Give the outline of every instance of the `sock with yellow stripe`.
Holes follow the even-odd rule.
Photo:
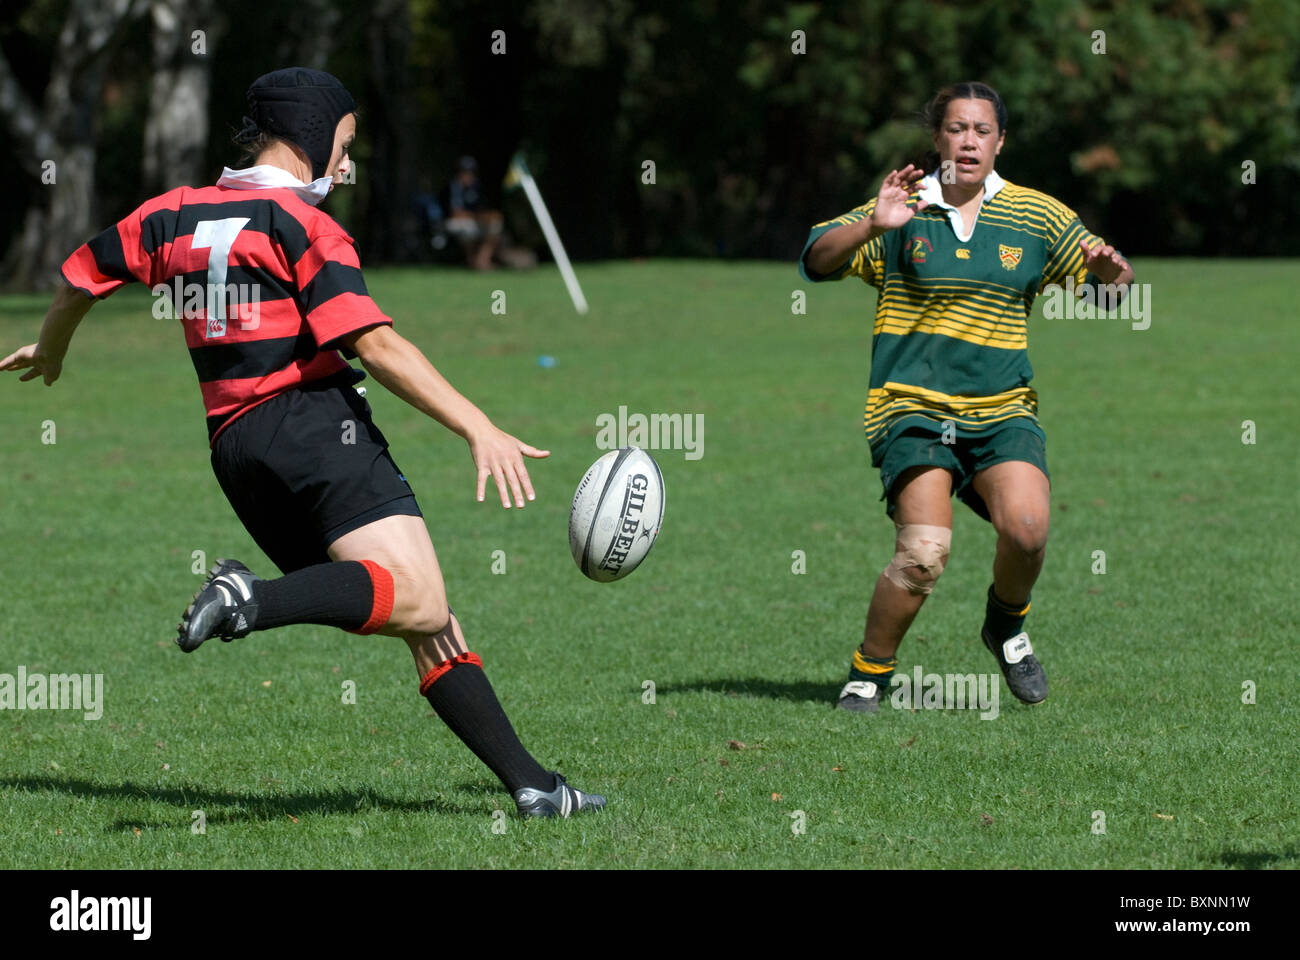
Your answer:
[[[1004,602],[996,595],[993,585],[989,586],[987,598],[986,615],[982,630],[1000,644],[1020,633],[1026,616],[1030,608],[1030,603],[1028,599],[1021,605],[1011,605]]]
[[[896,657],[884,658],[878,658],[866,657],[858,647],[854,652],[850,667],[850,681],[869,681],[877,684],[883,697],[889,693],[891,680],[898,662]]]

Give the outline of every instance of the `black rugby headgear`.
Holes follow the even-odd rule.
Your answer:
[[[333,149],[335,131],[342,118],[356,109],[354,100],[339,80],[326,72],[306,68],[294,67],[274,71],[258,78],[247,90],[249,116],[243,117],[243,127],[235,138],[236,142],[250,142],[263,133],[277,136],[294,144],[305,152],[312,166],[312,177],[317,180],[325,175]]]

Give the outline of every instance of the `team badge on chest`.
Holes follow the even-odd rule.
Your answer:
[[[909,239],[908,252],[908,259],[914,264],[924,264],[926,261],[927,254],[933,250],[932,245],[929,240],[921,236],[916,236]]]
[[[1020,262],[1024,248],[999,244],[999,255],[1002,266],[1009,271],[1014,271]]]

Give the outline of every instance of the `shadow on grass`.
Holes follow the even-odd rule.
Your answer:
[[[43,776],[0,777],[0,790],[13,789],[58,792],[80,797],[164,803],[181,809],[177,819],[117,819],[109,825],[111,829],[146,828],[174,828],[191,824],[191,811],[202,810],[208,823],[234,823],[242,821],[272,821],[312,815],[348,815],[372,809],[401,812],[427,812],[458,815],[484,815],[484,804],[455,802],[440,796],[421,801],[395,799],[367,789],[319,791],[278,794],[266,794],[224,790],[220,791],[188,786],[153,787],[126,781],[116,784],[95,783],[80,779]]]
[[[761,678],[736,679],[731,678],[661,685],[656,689],[659,696],[675,693],[696,693],[700,692],[717,693],[737,697],[758,697],[796,702],[816,702],[830,707],[842,686],[842,682],[832,681],[825,682],[807,681],[780,682]]]
[[[758,678],[739,679],[723,678],[657,686],[656,693],[660,696],[675,693],[718,693],[733,697],[756,697],[800,703],[810,702],[830,707],[834,705],[844,682],[842,677],[824,682],[810,681],[781,682]],[[1019,703],[1002,687],[1000,700],[1003,713],[1009,709],[1034,710],[1043,708],[1039,705],[1027,705]],[[638,687],[636,694],[642,693]]]
[[[1219,861],[1227,866],[1242,869],[1259,869],[1274,865],[1279,865],[1286,861],[1295,861],[1300,858],[1300,851],[1293,845],[1284,850],[1275,852],[1265,851],[1242,851],[1226,850],[1220,853]]]

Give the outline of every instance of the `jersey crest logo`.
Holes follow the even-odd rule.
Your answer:
[[[955,252],[956,259],[970,260],[970,250],[967,248],[958,248]]]
[[[933,247],[929,240],[924,237],[917,236],[910,239],[909,255],[910,261],[915,264],[921,264],[925,263],[928,252],[932,251]]]
[[[1011,247],[1003,244],[999,244],[999,256],[1003,267],[1009,271],[1014,271],[1020,262],[1024,248],[1018,247]]]

